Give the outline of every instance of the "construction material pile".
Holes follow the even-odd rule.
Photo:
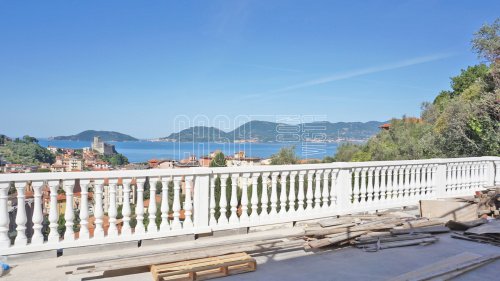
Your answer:
[[[305,249],[318,248],[329,246],[334,246],[353,245],[368,251],[377,251],[383,249],[398,247],[417,245],[426,245],[434,243],[439,239],[432,234],[450,232],[449,228],[445,227],[446,220],[440,219],[418,219],[411,215],[400,212],[377,215],[365,215],[357,216],[353,215],[337,218],[326,219],[305,226],[305,230],[306,242]]]
[[[478,206],[478,214],[481,216],[497,217],[496,218],[500,217],[500,187],[495,187],[482,191],[477,191],[474,197],[474,201]]]
[[[500,219],[480,219],[475,221],[466,223],[450,222],[446,225],[453,230],[458,230],[452,233],[451,237],[459,239],[483,243],[491,244],[496,246],[500,246]]]

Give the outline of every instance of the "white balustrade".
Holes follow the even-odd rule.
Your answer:
[[[500,157],[476,157],[470,158],[318,164],[274,166],[259,166],[163,170],[86,172],[66,173],[0,174],[0,250],[6,255],[54,249],[149,239],[186,234],[206,233],[211,231],[289,222],[414,205],[420,200],[459,196],[469,196],[489,185],[500,183]],[[144,187],[147,178],[150,182],[149,205],[144,207]],[[42,232],[44,217],[48,217],[49,234],[46,242]],[[61,215],[65,220],[65,233],[58,234],[58,222]],[[8,236],[9,225],[15,224],[17,235],[12,241]],[[33,211],[29,218],[25,208],[27,200],[32,200]],[[119,208],[124,219],[120,230],[117,217]],[[79,212],[80,224],[75,226],[75,212]],[[49,198],[43,197],[45,188],[50,189]],[[74,193],[77,183],[81,188],[80,195]],[[156,192],[161,193],[161,204],[157,203]],[[161,191],[156,189],[156,182],[161,182]],[[146,230],[144,223],[146,210],[148,222]],[[28,222],[32,222],[32,231],[28,231]],[[48,208],[44,209],[44,200],[48,200]],[[32,189],[33,199],[27,196]],[[8,214],[15,210],[15,217]],[[104,221],[109,222],[109,227],[104,225]],[[131,211],[134,203],[136,212]],[[79,229],[78,236],[73,229]],[[155,221],[160,221],[159,228]],[[231,184],[227,185],[229,177]]]

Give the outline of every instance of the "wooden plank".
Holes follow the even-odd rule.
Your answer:
[[[395,277],[389,280],[394,281],[412,280],[416,281],[431,280],[447,280],[474,269],[500,258],[500,254],[497,254],[482,256],[466,252],[461,254],[451,257],[407,273]]]
[[[450,232],[450,229],[444,226],[427,226],[429,227],[424,227],[405,229],[393,229],[389,232],[394,235],[404,234],[419,233],[443,233]]]
[[[410,221],[403,223],[402,227],[405,228],[410,228],[423,227],[430,226],[443,225],[449,220],[445,218],[433,218],[431,219],[422,219]]]
[[[475,259],[481,257],[481,255],[476,254],[468,252],[466,252],[441,260],[408,272],[389,279],[389,281],[398,281],[417,280],[423,276],[428,274],[431,272],[435,272],[441,268],[449,266],[454,264],[458,264]]]
[[[358,237],[354,243],[356,245],[361,245],[374,243],[381,242],[392,242],[399,241],[412,240],[425,238],[429,238],[433,237],[432,234],[428,234],[424,233],[425,234],[408,234],[393,236],[367,237],[369,238]]]
[[[478,208],[477,204],[472,204],[467,202],[451,199],[445,200],[420,200],[420,209],[421,217],[432,218],[442,218],[450,220],[461,221],[469,221],[474,220],[478,218],[477,212]]]
[[[312,248],[318,248],[323,247],[348,240],[350,240],[355,238],[366,233],[368,231],[358,231],[356,232],[341,233],[339,234],[329,236],[326,238],[308,242],[308,246]]]
[[[436,237],[431,237],[429,238],[425,238],[412,240],[400,241],[389,242],[383,243],[379,243],[363,245],[362,248],[366,250],[367,251],[377,251],[379,250],[392,248],[409,246],[420,245],[426,245],[431,244],[437,241],[439,239]]]
[[[361,231],[366,231],[383,230],[390,229],[401,223],[401,220],[396,218],[386,218],[388,219],[383,219],[353,226],[345,227],[332,227],[320,229],[305,230],[305,235],[310,236],[323,236],[331,234],[352,232]]]
[[[352,218],[346,217],[342,217],[340,218],[331,218],[323,220],[321,220],[317,223],[322,227],[328,227],[342,225],[348,224],[352,224],[354,219]]]
[[[208,247],[199,250],[183,251],[169,252],[136,258],[130,258],[96,263],[92,271],[93,272],[105,272],[110,275],[114,274],[119,275],[122,270],[133,270],[136,272],[144,272],[149,271],[150,264],[157,264],[209,257],[231,253],[235,253],[243,251],[248,252],[275,251],[285,249],[302,248],[304,244],[304,240],[297,240],[285,241],[281,240],[278,240],[251,242],[245,244],[229,245],[222,247],[218,246]]]

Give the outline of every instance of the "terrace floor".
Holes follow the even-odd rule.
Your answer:
[[[460,240],[451,238],[449,234],[441,234],[437,243],[427,246],[415,246],[382,250],[378,252],[366,252],[362,250],[350,247],[310,252],[296,249],[288,252],[252,254],[258,262],[258,269],[254,272],[226,277],[220,280],[363,280],[384,280],[455,255],[465,252],[469,252],[483,255],[499,253],[500,248],[490,245]],[[10,261],[15,267],[2,280],[33,280],[33,276],[38,280],[79,280],[86,275],[64,275],[68,268],[56,266],[97,257],[95,252],[61,256],[60,258],[39,256],[39,260],[19,258]],[[109,257],[136,253],[140,255],[150,251],[158,251],[162,249],[181,249],[197,245],[201,247],[223,241],[244,241],[248,239],[266,238],[282,234],[292,234],[299,229],[292,228],[229,236],[208,238],[165,244],[144,246],[140,248],[120,249],[110,249],[98,252],[99,257]],[[499,274],[500,260],[496,261],[458,277],[456,280],[495,280]],[[126,281],[153,280],[150,272],[97,279],[101,280]]]

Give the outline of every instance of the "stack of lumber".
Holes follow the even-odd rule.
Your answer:
[[[479,215],[484,215],[498,218],[500,215],[500,187],[496,187],[481,191],[476,192],[474,200],[478,205],[478,211]]]
[[[451,237],[459,239],[478,242],[491,244],[496,246],[500,246],[500,218],[495,220],[491,220],[489,221],[485,220],[479,225],[467,228],[463,233],[457,232],[452,233]],[[473,224],[469,222],[470,223],[466,224],[460,226],[464,228]],[[479,223],[478,221],[474,223]]]
[[[379,216],[375,215],[371,216],[349,216],[338,218],[328,219],[320,221],[315,225],[305,227],[306,244],[305,249],[326,247],[327,246],[340,246],[348,244],[352,244],[357,247],[369,250],[377,250],[396,247],[415,245],[425,245],[436,242],[438,239],[431,234],[438,233],[449,232],[448,228],[443,225],[447,220],[437,219],[415,219],[414,217],[388,213]]]

